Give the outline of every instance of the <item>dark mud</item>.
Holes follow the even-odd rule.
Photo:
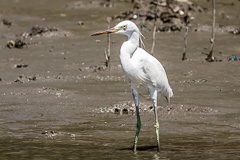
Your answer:
[[[149,98],[144,94],[140,99],[142,127],[139,139],[139,150],[136,155],[131,152],[131,148],[135,133],[136,118],[130,90],[120,66],[118,55],[120,46],[126,37],[111,35],[111,69],[103,67],[104,63],[104,53],[106,46],[106,37],[102,36],[94,38],[89,36],[92,32],[107,28],[106,17],[110,17],[133,7],[131,2],[117,2],[104,5],[98,1],[78,1],[70,0],[48,1],[44,0],[40,1],[20,0],[16,1],[1,1],[0,10],[0,19],[6,21],[0,25],[0,117],[0,159],[239,159],[240,153],[240,116],[239,102],[240,92],[240,85],[239,62],[231,59],[235,57],[240,58],[239,35],[230,34],[225,28],[239,28],[240,22],[239,12],[240,2],[236,0],[227,1],[217,1],[217,20],[216,41],[214,49],[214,56],[223,61],[209,63],[205,61],[206,56],[201,52],[208,52],[211,29],[211,3],[207,1],[194,1],[208,10],[206,13],[194,14],[195,19],[192,24],[189,34],[187,53],[188,61],[181,61],[183,49],[183,32],[171,33],[156,33],[156,46],[154,56],[161,61],[167,72],[169,80],[175,94],[169,107],[164,98],[160,98],[158,110],[160,125],[160,135],[161,151],[157,155],[154,128],[154,116]],[[27,47],[9,49],[7,45],[8,41],[20,39],[27,44]],[[145,37],[146,50],[149,51],[151,46],[151,32],[142,31]],[[44,32],[33,36],[24,33],[31,33],[34,26],[41,26]],[[115,25],[119,21],[113,21],[111,26]],[[53,27],[58,30],[49,31]]]

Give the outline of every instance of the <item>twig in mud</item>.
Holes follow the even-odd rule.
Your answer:
[[[187,60],[186,54],[187,44],[187,38],[189,30],[189,26],[187,24],[186,27],[186,31],[184,35],[184,51],[182,55],[182,60],[184,60],[182,61]]]
[[[152,45],[151,52],[150,52],[152,56],[154,51],[155,46],[156,32],[156,28],[157,14],[157,5],[155,2],[154,6],[155,4],[154,13],[154,17],[155,15],[154,20],[153,34],[152,39]]]
[[[186,57],[187,51],[186,53],[187,47],[187,39],[189,31],[190,23],[190,19],[189,15],[187,15],[183,17],[185,23],[186,29],[186,31],[184,35],[184,51],[182,55],[182,60],[184,60],[182,61],[187,60],[187,55]],[[182,10],[182,15],[184,15],[184,13]]]
[[[154,24],[153,32],[152,43],[151,54],[153,55],[154,50],[155,46],[156,30],[156,21],[155,19]]]
[[[106,67],[110,67],[110,34],[107,34],[107,49],[105,49],[105,53],[104,51],[106,61],[105,64]],[[110,28],[111,19],[112,18],[108,17],[107,16],[108,28]]]
[[[215,38],[215,12],[216,14],[215,5],[215,0],[212,0],[212,36],[210,40],[211,45],[210,47],[210,51],[206,59],[208,62],[212,62],[216,59],[213,57],[213,50]]]

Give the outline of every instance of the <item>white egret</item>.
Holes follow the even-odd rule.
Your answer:
[[[133,151],[136,152],[139,133],[140,133],[141,123],[139,112],[139,94],[136,87],[140,84],[143,85],[149,89],[151,99],[154,107],[155,125],[154,125],[156,133],[157,141],[157,151],[159,152],[160,145],[159,142],[159,125],[157,113],[157,101],[158,93],[160,93],[159,96],[161,95],[165,96],[168,102],[170,102],[170,98],[173,94],[172,90],[168,82],[168,79],[165,71],[163,67],[159,61],[151,55],[141,48],[139,46],[139,39],[142,43],[141,34],[137,26],[131,21],[126,20],[121,22],[114,27],[106,30],[101,31],[91,34],[91,36],[95,36],[103,34],[108,34],[113,33],[125,35],[128,37],[128,40],[123,43],[120,50],[120,59],[121,65],[126,76],[130,80],[131,89],[134,101],[136,108],[137,122],[137,126],[136,124],[137,129],[134,141],[133,147]]]

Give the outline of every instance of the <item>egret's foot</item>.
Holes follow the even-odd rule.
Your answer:
[[[159,123],[156,121],[154,126],[156,134],[157,144],[157,152],[161,151],[160,150],[159,136]]]
[[[135,154],[136,152],[137,145],[134,143],[132,150]]]
[[[135,154],[137,147],[138,137],[136,135],[135,138],[132,150]]]

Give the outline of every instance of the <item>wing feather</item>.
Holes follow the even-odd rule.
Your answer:
[[[140,48],[138,48],[135,54],[137,55],[137,59],[134,61],[137,61],[138,67],[137,65],[139,73],[135,75],[137,75],[139,80],[142,81],[152,87],[157,88],[158,91],[167,97],[168,101],[172,95],[173,95],[172,90],[169,85],[167,77],[165,70],[160,62],[154,57],[149,54],[144,50]]]

